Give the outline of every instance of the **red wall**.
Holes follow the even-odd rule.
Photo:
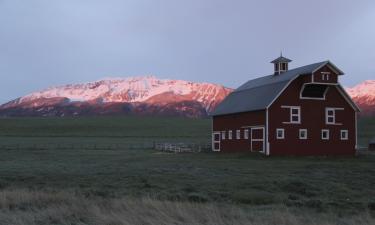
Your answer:
[[[261,111],[247,112],[228,115],[216,116],[213,117],[213,131],[226,131],[226,139],[221,141],[221,152],[233,152],[246,151],[250,151],[250,138],[245,140],[243,136],[244,134],[244,130],[243,126],[265,126],[266,122],[266,118],[265,111],[263,110]],[[236,139],[236,132],[237,128],[241,130],[241,139],[239,140]],[[232,130],[233,135],[232,140],[228,140],[228,130]]]
[[[355,124],[355,111],[346,101],[341,95],[335,86],[330,86],[326,95],[326,100],[321,100],[299,99],[299,94],[304,82],[310,81],[310,76],[306,75],[295,80],[290,85],[269,109],[269,133],[270,155],[281,155],[285,154],[292,155],[355,155],[355,141],[356,137]],[[283,124],[289,120],[289,109],[282,108],[281,105],[294,106],[301,106],[301,124]],[[325,107],[345,108],[341,111],[336,111],[336,119],[337,123],[342,123],[342,125],[325,125]],[[285,139],[280,140],[276,139],[276,128],[285,128]],[[308,129],[308,140],[299,140],[299,129]],[[321,140],[321,129],[330,129],[330,140]],[[349,131],[349,140],[340,140],[340,129],[344,129]]]
[[[327,66],[324,66],[313,74],[314,76],[314,82],[323,83],[337,83],[338,81],[338,75],[332,70]],[[329,80],[322,80],[322,72],[328,72],[330,73],[329,78]],[[309,77],[311,77],[310,75]]]

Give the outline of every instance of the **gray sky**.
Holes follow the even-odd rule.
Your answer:
[[[364,80],[375,78],[375,0],[316,0],[312,1],[296,0],[265,0],[260,1],[244,0],[0,0],[0,103],[10,100],[36,90],[56,85],[97,80],[104,77],[121,77],[153,74],[161,78],[181,79],[219,83],[229,87],[236,87],[247,80],[272,73],[270,61],[278,56],[281,49],[285,56],[292,59],[291,68],[329,59],[347,74],[340,79],[345,86],[351,86]]]

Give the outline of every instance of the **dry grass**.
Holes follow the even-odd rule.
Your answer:
[[[196,225],[200,224],[215,225],[243,224],[250,225],[254,224],[261,225],[298,225],[302,224],[307,225],[326,225],[341,224],[345,225],[358,224],[375,224],[375,219],[367,212],[355,215],[340,216],[329,213],[324,213],[310,212],[278,206],[266,206],[248,207],[234,206],[226,204],[204,203],[175,202],[154,200],[150,198],[138,199],[111,199],[87,198],[78,194],[67,192],[43,192],[23,190],[4,190],[0,192],[0,224],[13,225],[46,225],[54,224],[71,225],[75,224],[106,225],[167,225],[171,224],[176,225]]]

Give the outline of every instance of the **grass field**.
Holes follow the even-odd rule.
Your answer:
[[[207,142],[210,138],[210,121],[203,119],[115,117],[101,117],[97,118],[40,118],[6,119],[0,120],[0,145],[5,147],[0,152],[0,224],[303,224],[375,224],[375,155],[360,156],[355,158],[295,157],[273,157],[269,158],[252,154],[215,154],[211,153],[173,154],[157,152],[151,149],[129,149],[125,147],[130,143],[135,144],[158,141]],[[359,139],[362,146],[375,132],[374,119],[361,119],[359,125],[360,132]],[[119,143],[116,148],[100,148],[114,143]],[[65,150],[57,150],[51,147],[64,144]],[[17,150],[5,146],[23,145]],[[49,143],[44,149],[37,146]],[[82,148],[68,148],[82,144]]]

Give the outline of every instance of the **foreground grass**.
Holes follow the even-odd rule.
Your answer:
[[[254,154],[215,154],[211,153],[189,154],[167,154],[144,148],[138,149],[124,148],[130,143],[149,143],[155,141],[163,141],[204,142],[210,139],[210,120],[196,120],[176,118],[101,117],[97,118],[18,118],[0,120],[0,224],[104,224],[108,225],[125,224],[290,224],[374,224],[373,214],[375,210],[375,155],[365,155],[349,158],[303,157],[266,157]],[[373,119],[361,120],[359,125],[361,142],[365,143],[375,132]],[[9,145],[18,145],[22,148],[1,148]],[[110,144],[116,144],[117,148],[104,148]],[[52,147],[57,145],[64,145],[63,150]]]
[[[62,151],[47,150],[0,151],[0,188],[6,189],[53,190],[73,190],[85,196],[97,196],[105,198],[142,198],[146,196],[162,200],[200,202],[215,202],[231,204],[244,204],[252,206],[281,204],[292,207],[298,207],[320,211],[335,210],[339,213],[355,213],[369,209],[369,205],[375,204],[375,155],[360,156],[356,158],[274,157],[270,158],[251,154],[214,154],[210,153],[192,154],[176,154],[162,153],[151,150],[69,150]]]
[[[167,225],[171,224],[178,225],[226,225],[230,224],[263,225],[319,225],[323,224],[328,225],[352,225],[359,224],[366,225],[374,224],[375,220],[367,211],[359,213],[355,215],[343,215],[339,216],[328,212],[323,213],[319,213],[312,211],[302,211],[297,208],[288,208],[278,205],[266,207],[256,207],[236,206],[224,204],[177,202],[155,200],[150,198],[134,199],[128,199],[124,198],[116,199],[90,198],[68,192],[43,192],[20,190],[4,190],[0,192],[0,224],[15,225],[30,225],[71,224],[120,225]]]

